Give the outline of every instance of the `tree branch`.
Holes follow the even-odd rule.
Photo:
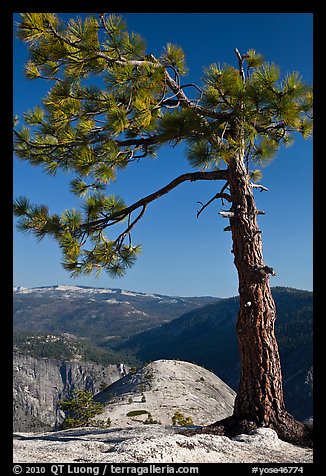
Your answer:
[[[207,203],[203,204],[201,201],[196,202],[202,205],[202,207],[197,213],[197,219],[199,216],[205,208],[211,204],[215,199],[217,199],[221,198],[222,200],[224,199],[230,202],[232,202],[231,196],[228,194],[221,191],[211,198]],[[224,186],[223,189],[225,188]]]
[[[142,217],[144,214],[146,210],[147,205],[143,205],[141,212],[139,214],[132,223],[129,223],[128,226],[124,232],[119,235],[115,242],[117,244],[117,248],[119,251],[121,247],[126,236],[130,233],[132,229],[136,224]]]
[[[205,108],[194,103],[188,99],[184,92],[181,88],[172,78],[167,71],[165,71],[166,81],[171,90],[176,94],[176,96],[181,103],[182,107],[186,107],[190,109],[193,109],[200,114],[204,116],[220,120],[224,122],[231,119],[232,113],[228,112],[218,112],[211,110]]]
[[[228,180],[228,174],[227,170],[216,170],[218,171],[204,172],[200,172],[186,173],[178,177],[162,188],[151,194],[141,199],[128,207],[113,213],[104,218],[83,224],[80,228],[85,228],[91,230],[102,229],[120,221],[137,209],[145,206],[155,200],[168,193],[179,185],[187,181],[193,182],[200,180]]]

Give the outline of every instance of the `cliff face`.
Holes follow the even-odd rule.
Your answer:
[[[94,394],[100,391],[102,386],[109,385],[124,376],[126,372],[124,365],[110,365],[106,366],[78,361],[65,361],[36,358],[19,354],[14,354],[13,363],[13,379],[14,431],[34,431],[47,430],[58,426],[63,421],[63,414],[58,408],[58,401],[68,395],[75,389],[87,389]]]

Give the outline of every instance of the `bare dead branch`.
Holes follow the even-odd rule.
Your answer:
[[[260,184],[256,184],[251,182],[250,185],[253,189],[254,188],[260,189],[260,192],[264,191],[268,191],[268,188]]]
[[[245,75],[243,67],[243,58],[238,49],[236,47],[234,50],[238,59],[239,68],[239,72],[243,81],[245,81]]]
[[[233,218],[235,215],[236,214],[232,211],[219,211],[221,212],[217,212],[224,218]]]

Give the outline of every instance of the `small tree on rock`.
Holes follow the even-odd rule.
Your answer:
[[[70,398],[66,398],[60,401],[59,404],[60,409],[68,413],[62,425],[62,429],[73,428],[93,425],[96,426],[110,426],[110,421],[104,422],[101,420],[94,420],[95,416],[104,412],[104,404],[94,401],[92,393],[86,390],[76,390]]]
[[[174,425],[187,426],[191,426],[194,424],[192,418],[189,416],[185,417],[180,411],[176,411],[172,417],[172,424]]]

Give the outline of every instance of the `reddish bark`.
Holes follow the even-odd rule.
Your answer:
[[[235,403],[233,417],[217,422],[209,428],[215,433],[231,435],[261,426],[273,428],[282,439],[299,444],[311,445],[312,435],[309,429],[286,412],[284,402],[280,358],[274,330],[274,324],[276,317],[276,307],[271,293],[269,275],[272,270],[266,270],[263,258],[261,233],[257,221],[257,210],[249,178],[245,166],[243,158],[240,156],[229,164],[229,186],[232,203],[231,211],[235,214],[230,219],[233,244],[234,262],[238,273],[239,285],[240,307],[236,326],[237,330],[241,361],[241,375]]]
[[[257,211],[254,198],[243,160],[238,160],[230,166],[229,183],[235,217],[231,219],[234,258],[234,262],[238,272],[239,284],[240,306],[237,323],[237,329],[241,360],[241,376],[234,411],[234,415],[240,418],[255,418],[265,426],[269,426],[277,414],[285,410],[283,396],[282,379],[279,353],[274,331],[274,324],[276,316],[276,310],[269,283],[269,274],[263,271],[265,264],[263,259],[261,234],[257,222]]]

